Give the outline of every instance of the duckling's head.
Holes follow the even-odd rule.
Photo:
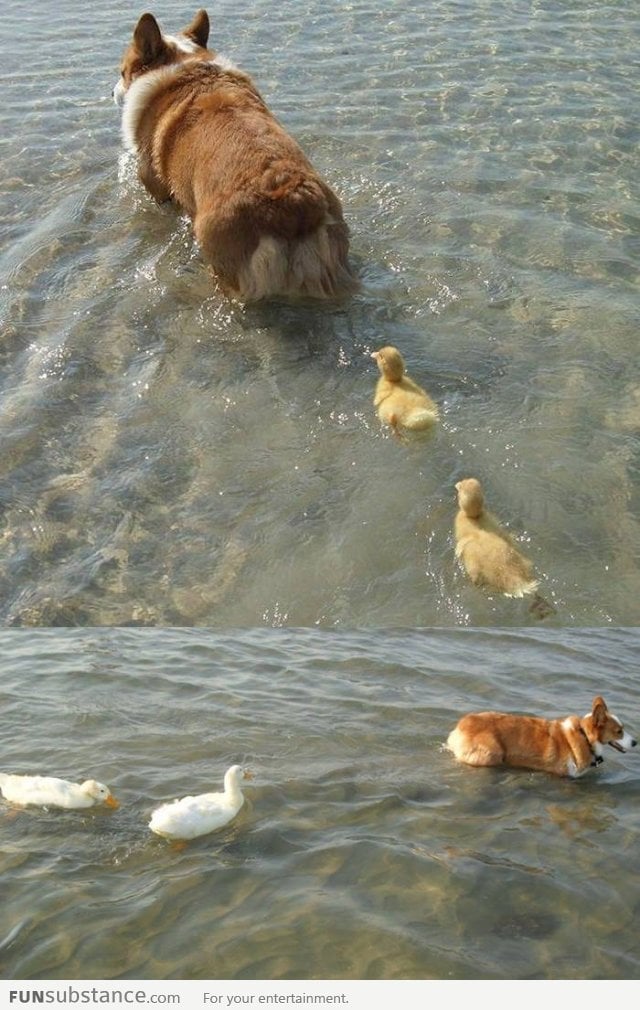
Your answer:
[[[371,354],[371,356],[376,362],[380,371],[385,378],[392,382],[396,382],[402,379],[405,369],[405,364],[401,354],[394,346],[386,346]]]
[[[458,493],[458,500],[459,508],[470,518],[474,519],[479,518],[483,511],[484,507],[484,501],[482,487],[479,481],[474,478],[468,478],[457,482],[455,486]]]
[[[120,805],[107,786],[95,780],[87,780],[80,785],[81,791],[96,803],[103,803],[108,806],[116,809]]]

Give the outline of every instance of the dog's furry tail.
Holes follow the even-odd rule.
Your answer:
[[[340,299],[355,292],[359,285],[349,266],[347,251],[348,243],[345,224],[328,222],[319,226],[311,233],[300,239],[289,239],[272,236],[263,236],[246,264],[239,270],[237,280],[239,297],[244,301],[256,301],[264,298],[281,296],[290,297],[306,297],[324,299]]]

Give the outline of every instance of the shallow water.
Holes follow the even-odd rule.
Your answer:
[[[419,3],[253,3],[245,9],[225,0],[213,12],[213,44],[252,74],[268,101],[342,197],[363,292],[345,307],[235,306],[218,295],[200,260],[186,222],[148,198],[120,150],[119,118],[109,94],[137,12],[121,1],[90,12],[75,0],[51,7],[8,0],[2,20],[1,313],[0,405],[2,538],[0,619],[11,625],[121,624],[239,626],[517,625],[534,623],[525,606],[469,589],[453,561],[454,480],[474,473],[485,483],[489,504],[521,540],[557,610],[549,625],[636,624],[640,591],[638,509],[638,260],[637,125],[633,111],[637,22],[626,4]],[[402,348],[413,376],[440,401],[443,421],[436,436],[401,445],[379,429],[371,405],[376,370],[367,353],[387,341]],[[155,10],[168,31],[182,26],[187,16],[180,6],[165,2]]]
[[[640,956],[635,927],[640,894],[634,854],[639,826],[638,754],[606,753],[604,764],[577,782],[527,772],[461,768],[442,745],[462,710],[496,706],[551,715],[586,712],[595,693],[602,693],[631,731],[640,706],[637,672],[640,637],[636,631],[344,631],[255,629],[241,635],[197,630],[42,630],[28,636],[0,633],[5,669],[1,699],[0,742],[3,769],[38,770],[78,779],[91,774],[108,783],[122,804],[118,811],[15,810],[0,802],[0,872],[3,888],[0,970],[5,978],[639,978]],[[246,787],[247,803],[231,826],[178,850],[146,829],[151,808],[175,796],[218,788],[225,768],[240,761],[255,774]]]

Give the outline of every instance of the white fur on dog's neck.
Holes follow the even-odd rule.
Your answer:
[[[174,74],[186,65],[184,61],[159,68],[149,72],[137,78],[125,93],[121,128],[125,148],[134,152],[137,151],[136,135],[141,118],[147,108],[149,95],[158,85],[164,77]],[[215,59],[207,62],[223,71],[232,71],[237,69],[232,61],[221,55],[217,55]],[[171,41],[178,43],[178,39],[171,37]],[[184,39],[185,44],[189,41]],[[198,49],[194,46],[194,51]]]
[[[148,96],[157,86],[162,79],[176,72],[183,64],[173,64],[147,73],[133,81],[125,94],[121,128],[124,145],[128,150],[137,151],[136,135],[140,120],[146,109]]]

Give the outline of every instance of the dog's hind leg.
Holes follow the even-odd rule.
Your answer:
[[[259,244],[258,238],[254,232],[242,226],[242,221],[208,213],[197,215],[193,222],[193,229],[204,259],[208,263],[226,294],[237,297],[244,301],[256,300],[268,294],[253,282],[250,266]]]

